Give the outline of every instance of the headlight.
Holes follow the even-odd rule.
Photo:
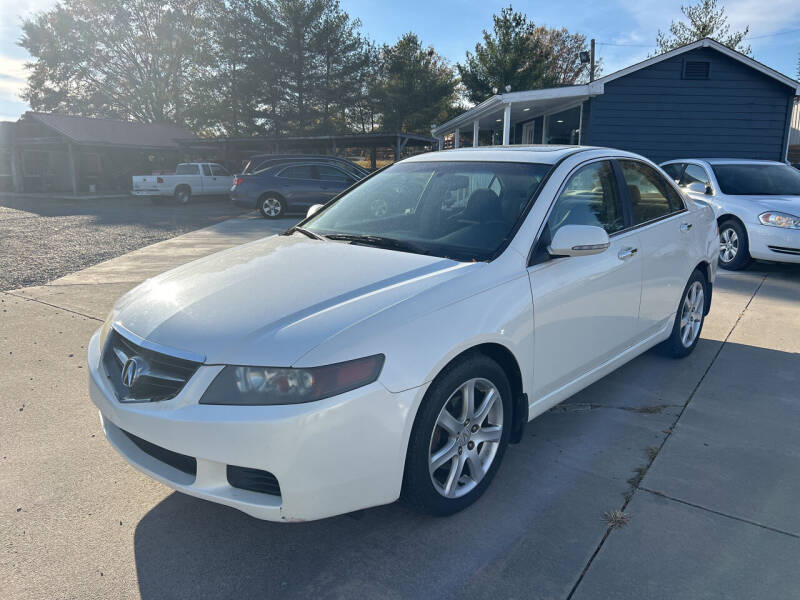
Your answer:
[[[376,355],[368,357],[331,365],[311,368],[287,368],[236,366],[226,366],[212,382],[200,400],[200,404],[227,405],[273,405],[296,404],[315,401],[346,392],[373,382],[379,377],[384,361],[384,355]]]
[[[789,214],[777,212],[766,212],[758,216],[759,220],[762,224],[777,227],[795,229],[800,229],[800,218]]]
[[[98,340],[100,351],[102,352],[111,329],[114,320],[117,315],[113,309],[109,314],[101,327],[99,336]]]

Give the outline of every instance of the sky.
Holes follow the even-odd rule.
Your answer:
[[[671,21],[681,19],[680,4],[692,4],[695,0],[613,0],[605,2],[594,0],[564,0],[560,2],[513,1],[514,8],[525,13],[538,25],[565,27],[572,33],[580,33],[597,40],[597,55],[603,59],[605,74],[640,61],[653,52],[658,29],[667,30]],[[492,15],[507,5],[509,1],[473,0],[406,0],[390,3],[385,0],[340,0],[343,7],[351,16],[361,19],[363,33],[379,43],[393,43],[406,31],[415,31],[425,44],[430,44],[453,64],[464,59],[465,53],[482,40],[482,29],[491,29]],[[772,0],[766,10],[764,0],[722,0],[733,30],[750,26],[749,42],[755,59],[791,77],[798,78],[798,56],[800,52],[800,0]],[[0,0],[0,120],[14,120],[30,108],[18,97],[27,75],[23,64],[31,58],[16,43],[21,34],[20,19],[54,6],[55,0]]]

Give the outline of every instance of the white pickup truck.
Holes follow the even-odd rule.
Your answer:
[[[227,195],[233,184],[233,177],[223,166],[216,163],[179,163],[173,175],[140,175],[132,177],[132,194],[138,196],[150,196],[155,198],[174,197],[179,203],[184,204],[189,202],[192,196]]]

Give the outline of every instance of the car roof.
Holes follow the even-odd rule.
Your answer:
[[[662,165],[675,163],[688,162],[704,162],[711,165],[720,164],[751,164],[755,165],[776,164],[781,165],[786,164],[781,162],[768,160],[758,159],[723,158],[682,158],[678,159],[673,159],[661,163]]]
[[[609,154],[617,156],[640,158],[639,155],[621,150],[589,146],[561,145],[509,145],[507,146],[489,146],[457,149],[424,153],[403,160],[403,162],[456,161],[520,162],[546,164],[556,164],[564,158],[579,152],[594,151],[594,155],[603,155],[603,151]]]

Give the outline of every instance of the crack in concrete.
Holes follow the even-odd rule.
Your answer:
[[[695,386],[670,427],[665,430],[665,436],[658,447],[658,451],[651,452],[646,466],[638,468],[634,477],[629,480],[632,487],[631,492],[627,494],[620,511],[624,512],[637,490],[642,489],[639,484],[674,431],[678,423],[711,369],[716,362],[720,354],[752,302],[769,276],[769,273],[765,273],[758,285],[739,314],[705,370]],[[584,578],[594,560],[604,545],[613,528],[609,527],[604,534],[569,593],[566,600],[571,600]],[[729,516],[709,509],[708,511],[725,516]],[[774,530],[782,533],[786,533],[779,530]],[[699,506],[695,508],[705,509]],[[692,504],[683,502],[688,505]]]
[[[648,488],[640,486],[638,489],[666,499],[672,501],[724,517],[755,526],[773,532],[785,535],[796,539],[800,539],[800,535],[789,532],[754,521],[719,511],[684,500],[672,497],[660,491],[652,490]]]
[[[49,307],[57,309],[102,323],[103,319],[94,316],[81,313],[77,311],[49,303],[41,300],[20,295],[5,291],[1,291],[0,294],[27,301],[40,303]]]
[[[607,405],[588,403],[575,403],[569,404],[556,405],[547,411],[556,413],[563,412],[586,412],[597,409],[611,409],[637,413],[642,414],[660,414],[665,408],[683,408],[685,404],[663,404],[634,407],[630,406],[621,406]]]

